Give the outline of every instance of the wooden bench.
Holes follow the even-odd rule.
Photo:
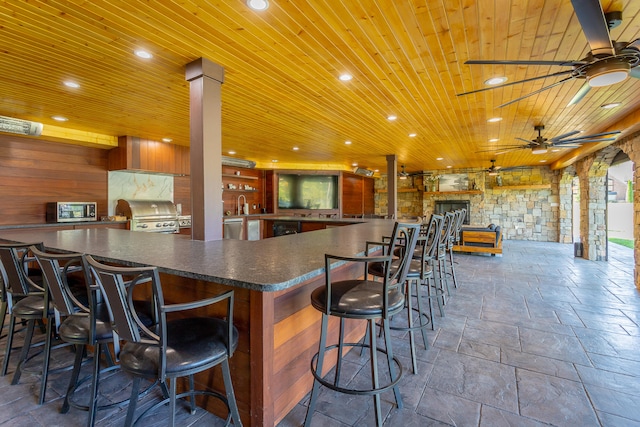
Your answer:
[[[485,253],[489,253],[493,255],[498,254],[502,254],[502,233],[498,231],[498,236],[496,240],[496,231],[488,230],[484,231],[476,230],[464,230],[463,228],[461,237],[463,244],[461,245],[454,245],[452,250],[460,252]]]

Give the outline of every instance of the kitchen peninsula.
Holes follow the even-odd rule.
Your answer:
[[[313,380],[308,368],[312,355],[317,351],[320,315],[309,303],[311,290],[324,283],[324,253],[330,253],[348,256],[363,254],[366,241],[377,241],[392,231],[393,221],[375,219],[351,225],[255,241],[225,240],[204,242],[191,240],[185,235],[140,233],[114,229],[90,229],[57,231],[37,230],[0,230],[0,239],[19,242],[43,242],[47,249],[87,253],[103,261],[124,265],[151,265],[159,267],[168,302],[182,302],[215,294],[230,289],[235,289],[234,322],[240,333],[240,344],[231,361],[233,382],[243,423],[253,426],[271,426],[277,424],[310,390]],[[348,340],[359,339],[365,327],[355,322],[347,325]],[[337,335],[337,322],[331,332]],[[199,381],[209,381],[208,377],[200,377]]]

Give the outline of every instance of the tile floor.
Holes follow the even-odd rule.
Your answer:
[[[406,369],[400,385],[405,407],[396,409],[391,392],[383,394],[383,408],[388,426],[640,426],[640,294],[633,284],[633,255],[631,250],[611,245],[609,262],[594,262],[573,258],[573,246],[553,243],[504,241],[504,256],[456,255],[459,288],[453,290],[445,310],[445,317],[435,316],[435,331],[429,330],[430,348],[426,351],[419,345],[419,374],[412,374],[407,338],[394,332],[394,349]],[[19,385],[10,386],[10,375],[0,378],[0,426],[80,426],[86,424],[86,413],[75,409],[64,415],[58,412],[66,382],[66,374],[52,375],[47,392],[47,402],[40,407],[35,403],[39,376],[24,374]],[[375,426],[371,397],[348,396],[322,389],[312,426]],[[221,420],[201,410],[191,416],[183,410],[179,423],[181,427],[222,425]],[[352,351],[344,369],[355,382],[368,382],[368,373],[362,359]],[[124,409],[99,411],[97,427],[123,425]],[[307,399],[303,399],[277,427],[301,426],[305,416]],[[121,389],[123,381],[115,375],[104,398],[114,398],[127,393]],[[142,422],[146,426],[165,425],[163,415]],[[158,396],[151,393],[142,404],[148,405]],[[0,352],[5,352],[3,339]]]

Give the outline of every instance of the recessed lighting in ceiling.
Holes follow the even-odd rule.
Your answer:
[[[507,82],[507,77],[501,76],[499,77],[494,77],[489,79],[484,82],[487,85],[498,85],[504,83],[506,80]]]
[[[601,108],[606,109],[610,109],[615,108],[621,105],[621,103],[620,102],[616,102],[614,103],[610,103],[602,105],[601,104]]]
[[[237,154],[236,153],[236,152],[232,150],[233,151],[229,151],[228,154],[233,155]]]
[[[278,161],[278,159],[272,159],[273,164],[274,163],[277,163]]]
[[[341,81],[348,81],[352,80],[353,76],[350,74],[347,73],[340,75],[339,78]]]
[[[295,146],[291,149],[294,151],[298,151],[299,149],[299,147]]]
[[[436,160],[441,161],[444,159],[442,157],[438,157],[437,159],[436,157]]]
[[[76,82],[72,81],[64,81],[63,84],[68,87],[71,88],[79,88],[80,86],[81,85]]]
[[[162,141],[166,143],[169,143],[173,141],[172,138],[164,137],[166,138],[162,138]]]
[[[55,115],[57,116],[51,116],[52,119],[60,122],[64,122],[68,121],[68,118],[64,117],[65,116],[61,116]]]
[[[247,4],[251,9],[260,11],[265,10],[269,7],[269,3],[268,0],[247,0]]]
[[[548,160],[544,159],[539,161],[541,163],[547,162],[546,161]]]
[[[489,139],[489,142],[497,142],[500,140],[497,138],[493,138]]]
[[[352,163],[353,168],[354,167],[357,167],[358,165],[358,163],[354,163],[356,162]]]
[[[386,118],[390,121],[393,121],[397,119],[397,116],[393,115],[390,115]]]
[[[487,122],[492,123],[498,122],[502,120],[502,118],[500,117],[493,117],[495,118],[491,118],[487,120]]]
[[[379,172],[379,169],[375,169],[374,172],[377,173]]]
[[[451,165],[447,165],[446,168],[448,168],[448,169],[453,167]]]
[[[346,142],[345,140],[345,145],[350,145],[353,143],[349,140],[347,140]]]
[[[412,138],[417,136],[417,134],[415,133],[411,133],[407,135]]]
[[[151,53],[144,50],[137,50],[134,52],[136,56],[137,56],[144,59],[150,59],[154,56]]]

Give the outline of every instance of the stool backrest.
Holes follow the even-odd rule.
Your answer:
[[[89,313],[91,294],[87,276],[83,267],[83,263],[82,254],[76,253],[67,254],[49,253],[40,250],[34,246],[31,247],[32,252],[39,264],[43,274],[43,278],[50,294],[53,305],[63,316],[67,316],[80,312]],[[80,301],[70,288],[68,279],[71,272],[79,272],[83,279],[85,286],[87,286],[87,301]]]
[[[2,276],[3,287],[2,292],[3,301],[10,299],[12,295],[17,296],[26,296],[33,292],[43,292],[44,288],[29,277],[29,263],[36,261],[31,252],[30,248],[33,246],[43,249],[43,243],[36,244],[0,244],[0,272]]]
[[[401,284],[405,282],[410,265],[417,243],[420,234],[421,226],[421,222],[409,223],[396,222],[394,226],[394,230],[391,237],[390,255],[396,253],[394,246],[401,245],[402,249],[400,252],[400,261],[397,269],[390,269],[391,277],[389,277],[389,284]]]
[[[437,251],[444,224],[444,218],[442,215],[432,214],[429,221],[428,226],[425,231],[423,249],[422,260],[425,261],[432,259],[436,256]]]

